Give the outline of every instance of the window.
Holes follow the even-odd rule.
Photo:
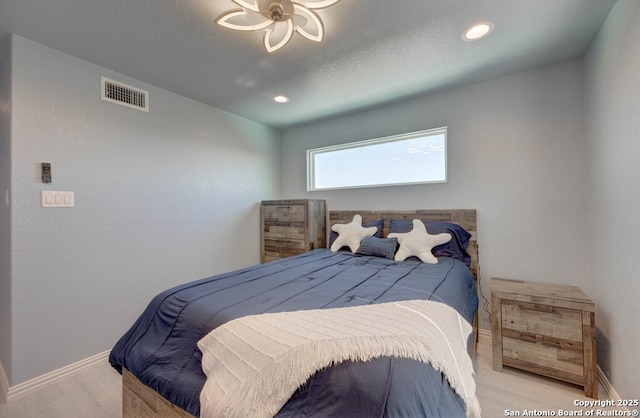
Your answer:
[[[446,147],[447,127],[434,129],[328,147],[307,150],[307,191],[319,190],[413,184],[446,182]]]

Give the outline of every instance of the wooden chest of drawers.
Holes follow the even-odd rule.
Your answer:
[[[326,204],[324,200],[315,200],[306,199],[302,200],[285,200],[263,201],[261,208],[261,261],[265,262],[299,254],[318,248],[326,248]]]
[[[595,336],[595,321],[594,304],[579,288],[572,286],[525,281],[498,279],[493,278],[492,285],[493,369],[501,372],[504,365],[573,383],[584,387],[585,395],[597,399],[597,374]]]

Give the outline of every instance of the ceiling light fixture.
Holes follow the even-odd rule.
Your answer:
[[[487,36],[494,30],[495,26],[494,22],[486,21],[482,21],[474,24],[464,31],[462,38],[465,41],[473,41],[478,40]]]
[[[282,95],[278,95],[274,97],[273,98],[273,99],[275,102],[283,104],[289,102],[289,98],[286,96]]]
[[[324,27],[321,19],[313,10],[329,7],[341,0],[231,0],[241,8],[229,10],[218,17],[215,22],[226,28],[241,31],[264,31],[263,40],[264,47],[267,52],[273,52],[285,46],[291,39],[295,31],[308,40],[320,42],[324,35]]]

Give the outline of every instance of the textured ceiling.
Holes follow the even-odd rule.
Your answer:
[[[616,0],[344,0],[329,8],[318,11],[325,23],[325,39],[320,45],[297,36],[281,50],[268,54],[262,48],[259,34],[230,31],[215,24],[214,19],[225,10],[237,7],[231,0],[0,0],[0,32],[13,33],[137,79],[270,126],[281,128],[363,109],[555,62],[583,56]],[[471,23],[490,19],[497,26],[489,38],[475,42],[463,42],[460,35]],[[274,104],[272,97],[278,94],[288,95],[292,101],[283,105]]]

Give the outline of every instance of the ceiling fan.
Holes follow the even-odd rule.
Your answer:
[[[291,39],[294,33],[299,33],[302,37],[315,42],[320,42],[324,34],[324,27],[321,19],[313,10],[325,8],[336,3],[340,0],[230,0],[241,7],[225,12],[216,19],[216,23],[227,28],[240,31],[264,31],[263,44],[267,52],[273,52],[285,46]]]

